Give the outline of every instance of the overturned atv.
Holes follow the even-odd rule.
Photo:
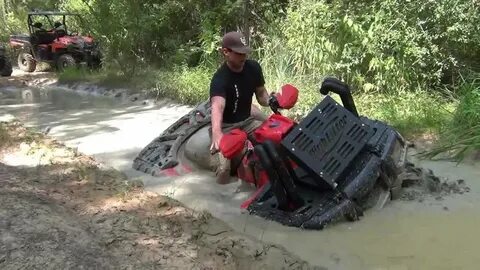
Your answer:
[[[331,222],[345,218],[349,220],[358,220],[364,210],[374,207],[382,207],[388,200],[395,199],[399,194],[402,184],[401,175],[406,161],[406,144],[400,134],[384,123],[359,116],[347,85],[335,79],[329,78],[323,82],[320,91],[325,97],[309,114],[298,123],[280,114],[277,109],[290,109],[297,100],[298,90],[290,85],[284,86],[281,92],[271,97],[270,106],[274,112],[254,133],[253,138],[249,138],[243,131],[236,129],[224,135],[220,143],[221,153],[235,164],[232,172],[242,180],[256,186],[258,191],[242,205],[252,214],[287,225],[309,229],[321,229]],[[191,168],[192,154],[188,155],[190,142],[198,139],[199,134],[205,134],[210,122],[210,107],[206,101],[180,119],[142,150],[134,161],[133,168],[152,175],[176,175]],[[343,107],[327,95],[330,91],[340,95]],[[216,165],[212,162],[204,162],[199,168],[208,168]]]
[[[5,50],[5,48],[0,45],[0,76],[5,77],[10,77],[13,71],[11,63],[9,59]]]

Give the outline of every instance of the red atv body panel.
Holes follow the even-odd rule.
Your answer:
[[[271,140],[276,143],[280,143],[283,138],[291,129],[295,125],[295,121],[292,120],[284,116],[277,114],[273,114],[256,130],[254,131],[254,135],[257,142],[262,143],[267,140]]]

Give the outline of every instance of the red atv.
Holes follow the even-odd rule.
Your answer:
[[[10,45],[14,50],[18,52],[18,65],[20,69],[26,72],[34,72],[38,62],[46,62],[55,65],[58,70],[63,70],[68,67],[72,67],[81,64],[85,64],[91,68],[98,68],[101,64],[101,56],[98,45],[90,35],[86,36],[81,36],[76,32],[69,32],[67,26],[67,22],[72,23],[74,18],[82,19],[78,14],[62,12],[30,12],[27,19],[28,23],[29,35],[10,35]]]
[[[321,102],[313,108],[308,115],[298,122],[281,115],[278,109],[289,109],[297,102],[298,90],[290,85],[284,85],[279,93],[271,96],[270,105],[274,113],[249,138],[242,130],[233,130],[223,136],[220,142],[220,150],[224,156],[232,160],[232,174],[244,181],[257,187],[257,192],[241,206],[252,214],[290,226],[312,229],[321,229],[332,222],[345,218],[352,221],[360,218],[365,210],[374,207],[382,207],[388,200],[397,198],[401,192],[403,179],[401,175],[406,165],[406,143],[400,134],[385,123],[359,116],[348,85],[334,78],[327,78],[323,82],[319,92],[325,96]],[[178,175],[190,170],[188,159],[192,160],[192,155],[187,155],[194,139],[207,140],[211,111],[208,101],[201,104],[190,113],[180,119],[144,148],[134,160],[133,167],[138,170],[155,176],[168,175]],[[343,107],[327,94],[331,91],[341,96]],[[198,168],[207,168],[209,164],[201,164],[197,161],[207,160],[208,154],[204,158],[196,159]]]

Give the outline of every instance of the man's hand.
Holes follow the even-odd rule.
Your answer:
[[[219,147],[221,138],[222,138],[223,134],[220,130],[220,132],[213,132],[212,130],[212,143],[210,147],[210,152],[213,154],[219,151]]]

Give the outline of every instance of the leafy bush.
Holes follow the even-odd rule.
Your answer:
[[[189,104],[194,104],[207,99],[210,79],[219,61],[217,53],[218,42],[224,32],[239,29],[245,32],[256,50],[251,56],[261,61],[269,91],[276,91],[284,83],[292,83],[300,89],[299,103],[289,114],[300,119],[322,98],[317,91],[324,76],[334,76],[352,85],[358,109],[363,114],[386,121],[408,134],[437,130],[453,116],[455,123],[461,123],[462,130],[477,123],[476,90],[478,84],[472,80],[462,81],[458,75],[479,70],[478,60],[480,55],[480,16],[478,3],[470,0],[407,1],[403,0],[332,1],[328,0],[276,0],[254,1],[232,0],[168,0],[164,1],[90,0],[26,0],[21,2],[8,0],[0,2],[0,39],[5,41],[10,33],[25,32],[26,11],[33,8],[75,11],[83,15],[84,21],[72,22],[75,27],[90,32],[100,41],[105,57],[105,70],[100,73],[86,73],[82,71],[68,71],[60,75],[62,80],[88,79],[108,84],[132,85],[139,89],[151,88],[158,96],[168,96]],[[447,97],[463,91],[458,109],[451,115],[452,105]],[[468,136],[476,137],[476,131],[471,131]],[[462,123],[473,118],[476,122]],[[460,132],[452,132],[456,137]]]
[[[445,0],[431,1],[376,0],[355,2],[343,1],[292,0],[288,9],[286,18],[278,21],[274,34],[265,39],[263,57],[287,59],[290,71],[295,74],[307,74],[317,77],[328,75],[335,75],[349,82],[357,88],[368,92],[375,91],[397,91],[423,89],[432,90],[446,83],[453,83],[458,70],[461,66],[458,61],[472,55],[479,55],[480,41],[478,27],[480,18],[477,5],[472,6],[471,1],[464,0],[454,1]],[[272,49],[280,46],[284,48],[281,52]]]

